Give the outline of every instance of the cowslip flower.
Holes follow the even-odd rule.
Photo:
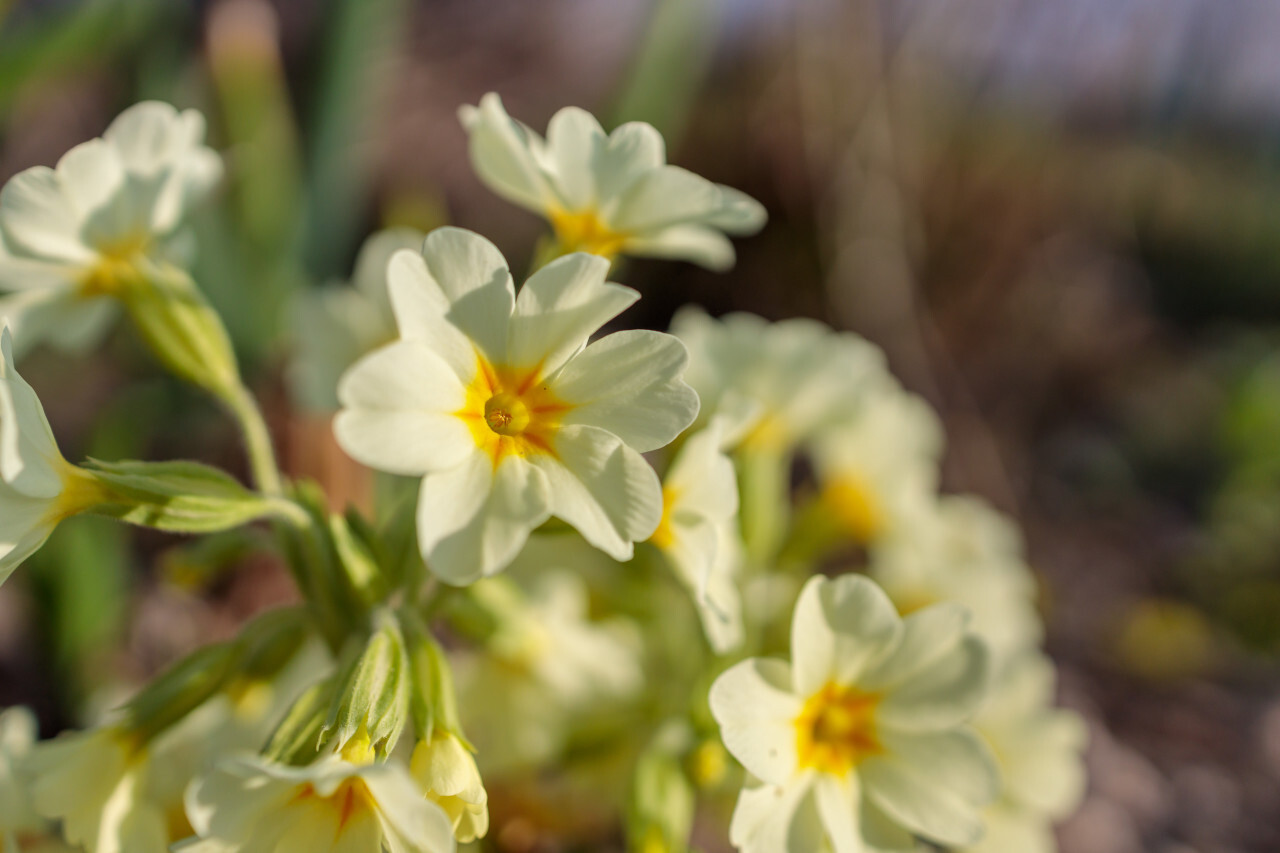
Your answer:
[[[609,263],[581,252],[554,261],[531,276],[517,296],[504,258],[487,239],[463,229],[441,228],[426,237],[421,253],[399,252],[392,258],[387,275],[401,339],[366,356],[344,375],[338,391],[343,408],[335,422],[335,435],[345,451],[365,466],[422,479],[418,508],[418,543],[429,568],[445,582],[462,585],[499,571],[512,561],[532,530],[554,515],[576,528],[591,544],[618,560],[631,559],[634,542],[647,539],[660,523],[662,500],[658,476],[640,454],[666,445],[695,419],[698,397],[680,378],[688,358],[684,345],[670,335],[644,330],[617,332],[587,345],[588,336],[639,298],[633,290],[605,281]]]
[[[898,535],[913,535],[915,519],[926,510],[936,494],[942,445],[942,427],[929,404],[889,382],[868,393],[856,411],[821,426],[812,443],[812,455],[823,505],[843,527],[843,532],[861,545],[875,545]]]
[[[832,579],[812,578],[799,595],[792,626],[792,662],[752,657],[724,672],[711,687],[710,704],[727,748],[760,783],[743,790],[731,823],[730,836],[733,845],[750,853],[796,853],[818,849],[824,837],[835,853],[915,849],[915,834],[945,846],[972,844],[982,836],[981,810],[998,793],[999,781],[992,757],[966,723],[980,704],[986,688],[986,654],[981,642],[966,632],[967,615],[960,605],[941,604],[901,619],[884,593],[865,576],[847,575]]]
[[[23,562],[41,547],[60,521],[97,503],[103,494],[94,479],[66,461],[60,453],[41,404],[33,389],[17,372],[14,362],[13,338],[7,325],[0,332],[0,351],[4,357],[0,369],[0,584]]]
[[[488,798],[474,758],[471,753],[455,734],[438,728],[428,740],[421,741],[415,746],[410,765],[411,774],[430,799],[443,809],[450,819],[455,838],[461,842],[468,842],[484,836],[489,826]]]
[[[743,638],[742,601],[734,579],[742,559],[742,549],[738,539],[738,485],[733,463],[722,449],[726,432],[726,423],[719,418],[684,441],[663,480],[663,516],[650,541],[664,555],[679,580],[693,596],[705,633],[714,651],[722,654],[737,646]]]
[[[360,248],[349,285],[307,289],[292,307],[291,322],[298,351],[290,367],[288,378],[291,395],[299,405],[314,411],[331,412],[338,408],[336,388],[342,373],[362,356],[398,337],[387,285],[387,266],[392,255],[403,249],[419,250],[426,235],[413,228],[392,228],[372,234]]]
[[[546,140],[508,115],[497,93],[488,93],[476,107],[464,106],[459,115],[469,134],[470,159],[480,179],[499,196],[546,218],[552,224],[561,253],[584,251],[611,259],[623,254],[687,260],[713,270],[729,269],[735,260],[734,247],[724,234],[747,235],[758,231],[767,219],[763,206],[740,191],[708,181],[684,169],[666,164],[664,140],[653,126],[640,122],[625,123],[607,135],[594,117],[579,108],[562,108],[549,122]]]
[[[883,588],[900,612],[906,614],[935,603],[954,600],[972,612],[972,631],[985,641],[991,654],[992,672],[1000,672],[1005,661],[1039,643],[1044,630],[1036,604],[1037,582],[1025,560],[1020,532],[1008,518],[973,496],[945,496],[934,500],[911,520],[909,534],[891,537],[872,554],[866,573]]]
[[[140,260],[170,260],[184,251],[179,227],[187,210],[209,191],[222,175],[219,155],[204,145],[205,120],[197,110],[178,111],[164,102],[142,102],[121,113],[100,137],[76,146],[61,157],[54,168],[37,166],[17,174],[0,191],[0,290],[10,294],[0,299],[0,315],[9,317],[24,348],[43,339],[65,348],[85,348],[98,340],[115,313],[112,297],[135,281]]]
[[[1087,729],[1079,715],[1071,711],[1053,707],[1054,667],[1041,653],[1029,650],[1010,662],[994,681],[989,694],[972,725],[989,745],[999,764],[1002,780],[1001,797],[984,812],[988,832],[978,844],[965,848],[968,853],[1054,853],[1057,849],[1051,824],[1068,816],[1080,804],[1085,788],[1086,777],[1082,754],[1087,738]]]
[[[197,837],[173,848],[188,853],[235,853],[260,850],[305,851],[312,853],[359,851],[401,853],[442,853],[456,849],[450,820],[439,806],[425,797],[406,769],[397,763],[353,763],[335,754],[303,767],[276,764],[256,755],[229,758],[192,784],[186,794],[187,815]]]
[[[672,321],[671,330],[690,350],[690,366],[685,378],[702,399],[701,417],[705,420],[741,407],[744,401],[752,407],[752,421],[730,448],[784,454],[809,441],[822,427],[846,420],[866,396],[891,381],[882,351],[858,336],[836,332],[820,322],[801,318],[772,322],[748,313],[733,313],[715,320],[697,307],[682,308]]]

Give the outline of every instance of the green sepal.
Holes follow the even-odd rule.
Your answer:
[[[240,647],[233,641],[204,647],[189,655],[149,683],[124,707],[127,725],[144,740],[148,740],[178,722],[221,690],[231,676],[239,657]]]
[[[225,399],[234,394],[240,386],[238,365],[230,339],[221,320],[187,272],[173,265],[147,262],[139,265],[136,280],[120,290],[119,295],[140,336],[160,362],[172,373]]]
[[[330,515],[329,530],[338,557],[339,565],[343,570],[349,586],[368,608],[382,602],[390,592],[386,576],[380,567],[380,562],[376,553],[377,543],[375,538],[371,538],[371,532],[356,513],[350,511],[345,515]]]
[[[403,622],[411,668],[410,710],[418,741],[430,742],[437,728],[455,736],[471,751],[476,751],[463,732],[457,705],[457,699],[451,666],[445,651],[418,619],[406,617]]]
[[[189,461],[146,462],[140,461],[104,462],[90,459],[83,468],[104,487],[103,501],[88,511],[146,527],[178,533],[210,533],[228,530],[259,519],[278,517],[297,521],[305,517],[301,509],[284,499],[267,497],[251,491],[225,472],[211,466]]]
[[[329,678],[312,685],[297,699],[271,735],[263,752],[266,758],[286,765],[301,766],[309,764],[317,757],[322,746],[323,732],[337,682],[336,678]]]
[[[408,719],[410,688],[410,666],[403,635],[396,618],[386,611],[378,611],[374,616],[374,628],[362,647],[339,675],[338,685],[321,733],[322,739],[341,752],[358,737],[367,738],[368,746],[384,757],[394,749]]]

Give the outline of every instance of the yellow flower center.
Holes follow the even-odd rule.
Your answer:
[[[557,397],[541,379],[541,364],[528,369],[493,365],[477,353],[477,369],[475,378],[466,390],[465,404],[454,414],[467,424],[478,447],[491,456],[495,469],[505,456],[514,455],[526,457],[540,453],[555,455],[552,441],[563,417],[572,407]]]
[[[871,490],[857,476],[843,475],[832,480],[823,489],[822,498],[836,516],[848,529],[857,542],[864,545],[873,542],[884,532],[885,520],[879,504]]]
[[[322,798],[311,784],[305,785],[294,798],[294,802],[304,803],[310,801],[319,800],[338,813],[338,825],[337,829],[339,837],[358,812],[366,810],[372,812],[376,811],[377,805],[365,782],[357,777],[343,781],[332,794]]]
[[[81,281],[79,295],[84,298],[119,295],[121,291],[137,281],[138,273],[136,265],[139,258],[148,248],[151,239],[144,233],[138,233],[98,247],[98,259],[86,272]]]
[[[602,256],[612,260],[622,251],[629,238],[628,234],[614,230],[600,219],[596,211],[590,209],[575,212],[553,209],[548,213],[562,253],[581,251]]]
[[[826,685],[807,700],[794,722],[797,735],[797,753],[800,769],[812,768],[821,772],[843,777],[863,760],[882,751],[876,734],[875,713],[881,697],[831,682]]]
[[[670,487],[664,487],[662,492],[663,506],[660,522],[648,541],[660,549],[667,550],[674,544],[674,531],[672,518],[676,502],[680,499],[678,491]]]

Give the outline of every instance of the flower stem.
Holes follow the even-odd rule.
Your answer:
[[[224,401],[238,422],[242,431],[250,466],[256,486],[264,494],[274,496],[283,494],[283,482],[277,463],[271,436],[261,411],[254,396],[243,385],[239,385],[224,396]]]

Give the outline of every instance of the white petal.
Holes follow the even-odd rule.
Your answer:
[[[883,732],[886,754],[869,758],[858,768],[867,795],[889,816],[906,827],[932,841],[948,845],[970,845],[981,837],[983,826],[979,811],[999,789],[999,777],[993,762],[986,750],[971,732],[953,732],[933,735],[892,737]]]
[[[871,581],[861,575],[844,575],[833,579],[814,577],[807,582],[797,601],[792,627],[792,650],[794,689],[799,696],[810,696],[833,679],[842,684],[852,684],[868,661],[881,654],[883,649],[899,635],[900,621],[892,604],[884,593]]]
[[[619,199],[617,209],[611,217],[611,224],[617,231],[638,232],[656,230],[678,224],[698,221],[720,209],[722,202],[721,193],[715,184],[687,170],[673,166],[664,166],[642,175]]]
[[[63,189],[60,177],[51,169],[39,165],[15,175],[0,190],[0,225],[10,250],[19,253],[31,253],[38,257],[75,263],[91,263],[97,255],[80,237],[81,220]]]
[[[388,292],[399,333],[403,339],[417,341],[429,347],[449,364],[461,381],[468,384],[478,371],[477,353],[479,345],[450,320],[451,302],[431,276],[420,251],[406,251],[395,252],[387,264]]]
[[[556,177],[556,186],[563,204],[570,210],[582,209],[594,203],[598,195],[592,168],[607,139],[597,120],[590,113],[575,107],[567,107],[558,111],[550,120],[547,131],[547,153]]]
[[[744,788],[739,797],[730,825],[730,842],[743,853],[811,853],[820,849],[824,833],[811,792],[811,777],[806,775],[793,780],[785,786],[763,785]]]
[[[188,150],[204,136],[204,121],[198,112],[189,110],[182,115],[170,104],[157,101],[145,101],[131,106],[116,117],[104,132],[102,138],[116,149],[125,168],[140,174],[154,173],[170,168],[176,156]]]
[[[661,134],[651,125],[641,122],[628,122],[618,127],[610,134],[604,149],[600,151],[595,162],[595,178],[600,201],[606,202],[626,191],[639,177],[664,165],[666,161],[665,146]]]
[[[392,853],[444,853],[456,849],[451,824],[444,811],[434,803],[425,799],[407,772],[399,765],[385,764],[366,770],[360,774],[377,802],[379,820]]]
[[[0,514],[4,515],[0,523],[0,585],[4,582],[21,564],[41,547],[52,532],[53,526],[46,521],[49,505],[46,501],[36,500],[13,494],[8,487],[0,485]]]
[[[22,253],[16,254],[6,244],[3,232],[0,228],[0,290],[11,291],[40,290],[49,288],[68,289],[77,289],[82,272],[82,263],[29,257]]]
[[[120,192],[125,180],[124,170],[115,148],[101,139],[93,139],[72,148],[58,160],[56,170],[67,197],[74,206],[80,218],[83,219],[110,202],[113,196]]]
[[[469,134],[469,148],[472,165],[482,182],[498,195],[513,203],[537,212],[545,210],[552,196],[546,177],[538,165],[534,146],[542,144],[532,132],[509,117],[497,93],[489,93],[482,98],[478,108],[464,108],[460,112],[461,119]]]
[[[889,692],[879,707],[878,716],[883,725],[905,731],[924,731],[945,729],[970,719],[986,695],[988,684],[988,653],[984,643],[970,635],[949,653],[918,672],[910,679]]]
[[[706,224],[730,234],[743,235],[754,233],[762,228],[767,218],[767,213],[763,205],[748,195],[734,188],[717,184],[717,188],[721,195],[721,204],[718,210],[702,221]]]
[[[34,498],[49,499],[57,497],[62,492],[62,479],[56,466],[62,459],[42,406],[33,389],[18,373],[14,364],[11,334],[6,326],[0,333],[0,354],[4,355],[0,367],[0,479],[17,493]]]
[[[340,380],[338,396],[345,409],[335,418],[334,431],[340,445],[354,459],[373,468],[399,474],[414,475],[453,468],[477,450],[467,425],[454,414],[465,404],[465,390],[444,360],[417,341],[401,341],[379,349],[357,362]]]
[[[663,486],[676,495],[680,506],[694,509],[711,518],[730,519],[737,515],[739,500],[736,471],[731,460],[723,450],[724,421],[717,417],[711,424],[686,439],[666,475]]]
[[[0,321],[7,321],[13,333],[15,358],[20,358],[35,345],[45,342],[68,354],[79,355],[99,344],[120,312],[118,302],[106,297],[85,299],[63,288],[48,288],[22,291],[0,299]]]
[[[564,423],[589,425],[609,431],[640,452],[646,452],[667,445],[697,417],[699,405],[697,394],[681,379],[688,361],[688,352],[680,341],[671,335],[647,330],[628,330],[609,335],[591,344],[568,363],[551,382],[557,396],[575,406],[564,418]]]
[[[489,455],[478,451],[456,468],[427,475],[422,482],[417,513],[419,545],[430,570],[448,584],[464,585],[501,570],[513,560],[533,529],[548,519],[551,512],[547,480],[541,472],[516,455],[505,457],[495,472]]]
[[[453,227],[443,227],[432,232],[425,238],[421,253],[429,275],[450,303],[445,318],[464,333],[495,363],[505,363],[508,326],[515,299],[514,286],[505,259],[492,243],[476,233]],[[393,301],[400,322],[400,307],[393,289]]]
[[[843,780],[828,774],[821,774],[815,779],[814,792],[819,814],[834,853],[863,853],[859,822],[862,798],[858,777],[853,773]]]
[[[629,560],[633,553],[633,543],[650,538],[660,521],[662,510],[661,488],[657,475],[641,455],[613,434],[592,426],[567,426],[557,431],[553,442],[554,456],[542,454],[531,457],[529,461],[545,472],[549,484],[552,513],[576,528],[588,542],[618,560]]]
[[[625,252],[629,255],[687,261],[716,272],[724,272],[733,267],[736,257],[734,248],[730,240],[717,230],[703,225],[682,224],[669,226],[652,233],[645,233],[627,240]]]
[[[903,630],[900,642],[864,674],[860,684],[871,690],[890,690],[904,683],[929,666],[956,650],[965,636],[970,618],[967,608],[953,602],[944,602],[913,613],[903,620]]]
[[[419,256],[426,234],[416,229],[407,227],[396,227],[378,231],[366,239],[358,252],[351,280],[352,286],[378,306],[383,306],[390,312],[390,305],[387,281],[389,263],[395,254],[403,250]]]
[[[589,337],[603,325],[638,300],[640,295],[630,288],[604,281],[611,263],[602,257],[581,253],[574,253],[551,262],[534,273],[521,288],[510,323],[507,354],[507,364],[529,368],[540,364],[542,377],[551,375],[586,344]]]
[[[795,775],[797,766],[795,719],[800,712],[803,703],[788,690],[789,670],[785,662],[772,659],[752,658],[741,662],[722,673],[713,684],[708,697],[712,714],[720,725],[721,735],[727,749],[752,774],[769,783],[783,785]]]

